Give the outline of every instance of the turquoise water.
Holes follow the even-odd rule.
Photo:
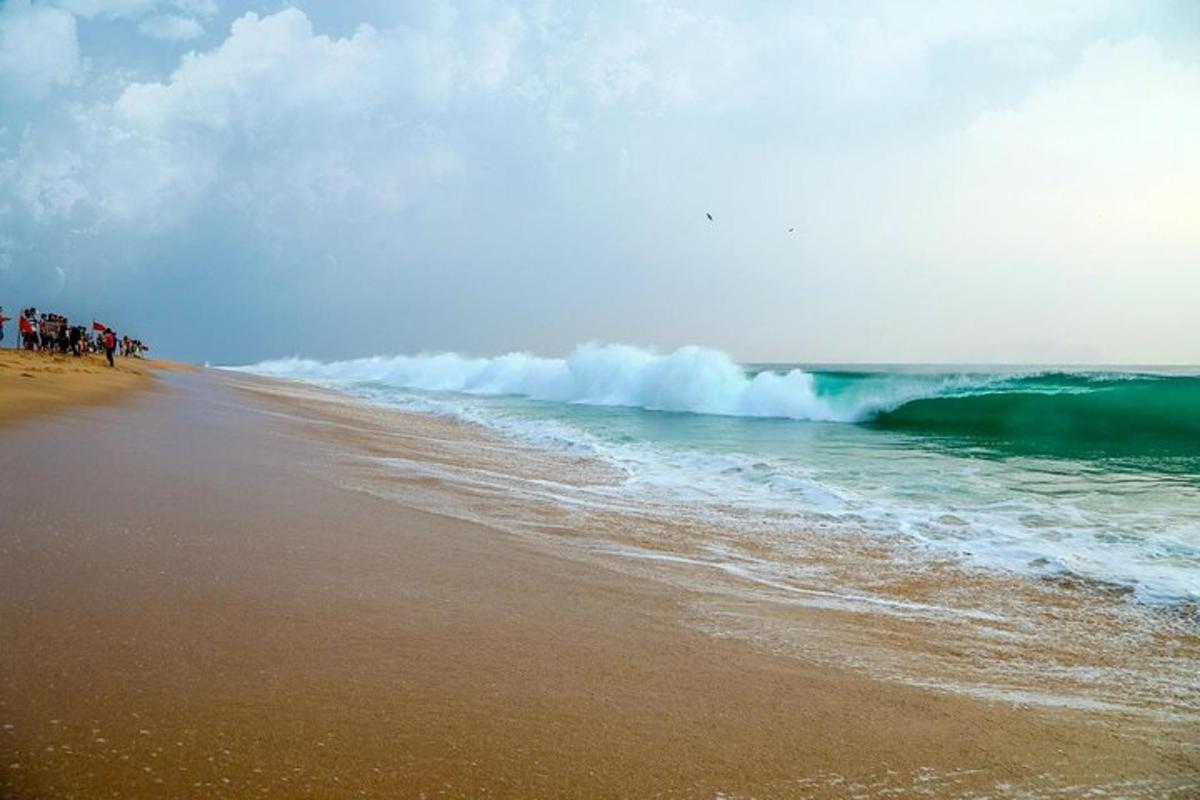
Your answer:
[[[589,345],[563,360],[518,354],[479,360],[450,355],[388,357],[328,363],[291,359],[255,365],[248,371],[320,383],[374,402],[470,420],[525,440],[602,459],[623,474],[626,494],[696,506],[735,507],[745,515],[784,519],[801,535],[846,529],[905,540],[978,566],[1032,574],[1065,573],[1124,587],[1144,602],[1167,603],[1200,601],[1200,375],[1195,369],[1039,369],[999,367],[828,367],[791,364],[739,365],[717,351],[688,347],[665,356],[629,347]]]

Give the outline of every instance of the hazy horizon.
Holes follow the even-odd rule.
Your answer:
[[[417,352],[564,354],[583,341],[626,343],[665,351],[695,343],[753,363],[1187,365],[1200,364],[1200,6],[1188,0],[1057,2],[561,3],[218,2],[211,0],[6,0],[0,4],[0,304],[10,318],[24,305],[102,321],[150,341],[155,355],[230,365],[295,354],[324,359]]]
[[[1134,369],[1152,371],[1161,370],[1166,372],[1181,371],[1189,375],[1200,371],[1200,362],[1092,362],[980,361],[830,361],[789,359],[785,360],[761,360],[737,358],[727,351],[700,343],[663,348],[650,344],[586,341],[558,351],[506,350],[490,352],[465,349],[453,350],[426,348],[409,352],[363,353],[343,358],[319,358],[300,352],[276,354],[254,363],[203,361],[208,367],[249,367],[269,363],[292,360],[310,360],[322,363],[336,363],[395,358],[428,358],[449,355],[475,360],[493,360],[514,355],[525,355],[548,359],[568,359],[582,348],[599,347],[630,348],[654,355],[666,356],[684,349],[700,349],[730,356],[740,365],[751,369],[796,368],[827,371],[850,370],[885,371],[893,370],[934,371],[949,369],[1018,370],[1058,369],[1102,372]]]

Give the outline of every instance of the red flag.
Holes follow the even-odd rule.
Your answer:
[[[92,327],[93,331],[97,331],[102,332],[107,330],[107,326],[99,322],[93,321]]]

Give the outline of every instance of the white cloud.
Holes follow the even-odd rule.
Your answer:
[[[70,215],[79,203],[87,198],[88,192],[81,175],[81,158],[70,150],[44,145],[26,136],[16,157],[0,163],[0,185],[7,185],[14,196],[36,221],[47,221]]]
[[[81,63],[74,16],[46,5],[33,5],[27,0],[10,0],[0,7],[0,84],[7,84],[21,91],[41,94],[55,84],[66,84],[76,79]]]
[[[122,217],[159,206],[160,194],[188,184],[196,197],[212,182],[236,178],[236,197],[275,178],[294,188],[313,170],[312,182],[327,186],[370,186],[366,177],[379,167],[356,158],[352,150],[386,151],[385,142],[405,142],[414,152],[385,160],[412,182],[423,159],[427,179],[462,175],[469,166],[458,145],[479,138],[454,117],[488,95],[502,103],[510,116],[536,122],[549,141],[569,150],[598,123],[624,124],[629,115],[821,114],[820,99],[878,104],[923,89],[930,50],[945,43],[990,42],[1013,49],[1022,75],[1046,60],[1045,45],[1025,38],[1062,36],[1107,10],[1097,3],[954,3],[921,4],[925,14],[891,4],[870,5],[871,13],[852,16],[840,9],[768,9],[736,17],[668,4],[637,4],[618,13],[606,7],[572,18],[567,8],[546,3],[534,14],[500,3],[462,13],[441,4],[419,24],[380,30],[364,24],[344,39],[317,34],[305,13],[292,7],[264,17],[250,12],[234,22],[226,39],[212,50],[188,54],[165,80],[127,84],[112,103],[102,102],[71,112],[80,129],[73,152],[92,147],[72,180],[85,191],[65,190],[60,158],[45,168],[28,168],[24,177],[48,188],[22,193],[41,217],[89,198]],[[990,174],[991,150],[1052,146],[1040,122],[1012,123],[1005,115],[1046,117],[1057,100],[1045,86],[1020,111],[985,114],[955,142],[975,197],[1014,174],[1006,169]],[[171,6],[204,15],[216,11],[210,0],[65,0],[66,7],[86,15],[132,16]],[[151,35],[183,39],[203,31],[192,17],[162,14],[143,18],[140,28]],[[74,34],[70,15],[43,7],[65,29]],[[60,81],[78,66],[40,69]],[[1027,177],[1033,185],[1054,170],[1053,163]],[[255,165],[249,180],[235,171],[247,162]],[[1117,64],[1112,69],[1123,76],[1137,65]],[[116,164],[142,164],[127,176]],[[1014,192],[1015,178],[993,192]],[[1095,124],[1110,130],[1115,121],[1097,119]],[[99,186],[121,174],[120,186]],[[1104,101],[1099,106],[1123,109],[1122,103]],[[1010,158],[1030,163],[1027,153]]]
[[[970,42],[1018,37],[1059,39],[1070,35],[1086,24],[1112,18],[1120,12],[1128,13],[1132,8],[1122,0],[1007,0],[1001,3],[990,0],[891,0],[873,5],[865,16],[878,19],[881,26],[918,40],[927,45]],[[1133,11],[1144,13],[1160,3],[1149,0]]]
[[[693,109],[717,112],[750,106],[764,93],[763,63],[754,38],[759,31],[721,16],[692,11],[677,5],[644,5],[634,15],[596,19],[574,47],[580,53],[576,69],[583,88],[602,106],[616,105],[656,113]]]
[[[26,91],[0,131],[0,225],[50,282],[53,264],[65,267],[77,292],[96,271],[81,263],[95,245],[151,279],[160,263],[188,274],[197,244],[212,251],[212,286],[270,271],[273,284],[318,285],[323,264],[357,278],[323,284],[369,304],[392,288],[430,309],[455,306],[464,284],[530,314],[530,297],[550,297],[542,306],[588,310],[562,322],[581,328],[643,318],[657,286],[683,292],[686,313],[645,324],[688,342],[685,317],[728,320],[726,342],[744,331],[784,329],[777,354],[808,336],[844,343],[842,356],[905,325],[903,307],[901,272],[912,269],[912,286],[982,283],[995,290],[1011,270],[1076,276],[1090,264],[1117,282],[1131,252],[1161,279],[1168,250],[1181,263],[1197,252],[1197,154],[1187,145],[1200,127],[1196,63],[1146,37],[1096,43],[1097,31],[1130,7],[1106,2],[976,2],[755,4],[607,3],[588,6],[549,0],[530,6],[496,0],[456,0],[408,8],[402,18],[359,24],[357,4],[332,4],[311,18],[298,8],[237,17],[220,41],[167,63],[168,51],[117,29],[183,38],[199,34],[218,9],[211,0],[61,0],[60,7],[12,0],[0,7],[0,80]],[[930,319],[918,358],[952,337],[973,345],[970,326],[986,316],[940,287],[947,302],[923,306]],[[89,24],[88,45],[145,48],[125,62],[117,52],[78,53],[73,14],[118,22]],[[698,239],[693,221],[712,202],[720,222]],[[799,316],[790,300],[816,292],[824,301]],[[8,37],[17,18],[34,33]],[[349,34],[325,35],[316,20]],[[526,338],[516,346],[558,346]]]
[[[1116,44],[1100,42],[1087,47],[1077,68],[1060,78],[1045,81],[1016,106],[982,112],[952,145],[954,178],[946,239],[961,249],[1065,261],[1086,253],[1093,267],[1095,254],[1153,249],[1159,252],[1189,247],[1200,253],[1200,195],[1195,188],[1200,185],[1200,64],[1170,60],[1155,40],[1143,37]]]
[[[246,15],[234,22],[227,40],[210,51],[187,55],[165,82],[129,84],[111,106],[99,105],[88,111],[87,198],[104,220],[143,223],[155,229],[187,217],[189,209],[231,204],[262,226],[282,230],[290,214],[317,213],[330,207],[377,215],[409,206],[439,184],[457,181],[463,172],[463,159],[428,121],[417,122],[413,102],[419,105],[418,76],[404,74],[411,61],[411,42],[363,26],[345,39],[314,34],[307,16],[293,8],[268,16]],[[490,69],[501,69],[493,57]]]
[[[151,37],[168,41],[185,41],[193,39],[202,35],[204,30],[202,25],[193,18],[167,14],[148,17],[140,22],[138,28],[140,32]]]
[[[356,208],[361,213],[385,213],[429,196],[434,185],[457,182],[465,169],[463,159],[420,109],[429,99],[423,77],[410,71],[425,41],[412,35],[384,36],[364,25],[346,39],[316,35],[303,12],[290,8],[265,18],[250,13],[235,21],[226,40],[211,51],[187,55],[165,82],[129,83],[113,101],[73,106],[54,137],[42,138],[31,132],[19,150],[0,164],[0,190],[39,224],[84,214],[90,232],[113,226],[151,234],[186,218],[196,208],[232,204],[252,218],[286,217],[290,209],[315,213],[324,207]],[[513,44],[520,36],[520,21],[506,14],[499,25],[475,34],[482,55],[477,59],[451,58],[453,80],[433,102],[440,107],[447,94],[469,84],[496,88],[505,78]],[[69,23],[71,15],[56,11]]]
[[[195,38],[203,31],[197,19],[214,16],[219,9],[215,0],[50,0],[51,4],[59,9],[82,19],[102,19],[132,21],[140,20],[139,31],[154,38],[179,41]]]
[[[336,115],[376,104],[398,76],[386,74],[384,55],[375,29],[364,26],[346,40],[314,35],[308,17],[292,8],[264,18],[250,13],[234,22],[229,37],[212,52],[186,55],[179,68],[163,83],[137,83],[129,85],[114,104],[119,119],[143,134],[163,134],[179,126],[197,126],[216,131],[234,131],[251,135],[273,124],[295,122],[295,115],[318,117]]]
[[[525,36],[525,24],[520,13],[511,8],[507,8],[502,13],[496,23],[485,27],[478,32],[478,55],[474,77],[477,82],[490,89],[494,89],[506,83],[509,77],[511,63]]]

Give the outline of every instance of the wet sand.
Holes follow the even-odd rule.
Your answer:
[[[167,361],[117,357],[113,368],[108,366],[103,355],[92,354],[79,357],[68,355],[55,355],[11,349],[0,349],[0,425],[37,414],[54,413],[69,407],[114,401],[131,390],[146,389],[152,385],[152,377],[156,372],[190,370],[190,366]]]
[[[0,431],[7,458],[0,460],[0,796],[7,797],[943,797],[1076,797],[1097,786],[1121,797],[1195,797],[1200,790],[1195,730],[1128,735],[1108,717],[997,703],[890,682],[760,649],[741,639],[713,637],[682,623],[688,591],[555,554],[554,549],[486,526],[411,508],[402,489],[386,497],[356,489],[338,441],[348,435],[341,422],[302,405],[274,402],[234,388],[226,378],[206,373],[163,376],[164,391],[137,393],[120,404],[80,406],[68,416],[33,418]]]

